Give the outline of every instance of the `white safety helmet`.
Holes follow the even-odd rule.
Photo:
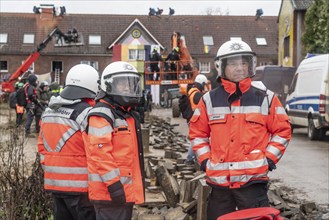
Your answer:
[[[98,85],[99,75],[97,71],[92,67],[89,65],[83,64],[79,64],[74,66],[69,70],[69,71],[66,77],[65,86],[63,90],[60,94],[60,96],[66,99],[72,100],[84,98],[90,98],[94,99],[96,96],[98,89]]]
[[[48,82],[46,81],[44,81],[38,86],[42,89],[44,89],[45,86],[49,86]]]
[[[195,79],[194,81],[195,83],[199,83],[200,85],[205,86],[207,84],[208,80],[206,76],[202,74],[198,74]]]
[[[141,82],[141,77],[134,66],[126,62],[121,61],[117,61],[110,64],[105,68],[102,74],[100,82],[100,86],[101,90],[104,95],[100,94],[100,98],[103,96],[108,95],[116,102],[120,105],[125,107],[132,106],[137,106],[139,103],[142,95]],[[117,85],[125,85],[125,91],[119,90]]]
[[[215,59],[215,66],[218,72],[218,76],[222,78],[227,79],[225,75],[225,68],[227,64],[227,59],[230,58],[238,58],[240,57],[247,60],[249,64],[248,73],[248,77],[252,77],[255,75],[256,71],[256,66],[257,62],[256,55],[251,49],[249,45],[243,41],[236,40],[232,40],[224,43],[218,50],[217,55]]]

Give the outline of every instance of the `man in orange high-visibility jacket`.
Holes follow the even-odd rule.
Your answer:
[[[278,98],[260,82],[251,82],[251,77],[255,75],[256,56],[247,43],[241,41],[228,41],[219,48],[215,63],[221,85],[217,88],[203,95],[190,121],[190,138],[192,145],[202,169],[206,172],[208,185],[213,188],[208,200],[208,219],[215,219],[224,214],[240,209],[269,206],[267,194],[268,172],[276,168],[276,164],[283,155],[291,137],[291,130],[288,117]]]
[[[42,115],[41,122],[41,128],[38,141],[38,149],[42,166],[44,170],[44,187],[47,191],[52,193],[54,200],[54,220],[73,219],[77,219],[94,220],[96,217],[94,209],[88,198],[88,174],[85,144],[87,136],[85,131],[87,123],[87,115],[96,101],[94,101],[98,88],[99,73],[92,67],[84,64],[78,64],[70,69],[66,78],[66,86],[59,96],[53,96],[49,102],[49,106]]]
[[[187,93],[190,101],[191,107],[193,111],[195,110],[199,101],[203,95],[203,94],[209,90],[208,85],[208,81],[206,76],[202,74],[198,74],[195,79],[193,87],[190,89],[189,89]]]
[[[205,92],[209,91],[208,84],[208,80],[206,76],[202,74],[198,74],[195,79],[194,81],[194,85],[187,91],[187,97],[189,98],[189,102],[192,110],[194,112],[201,98]],[[194,164],[194,163],[196,160],[195,155],[193,151],[191,144],[188,150],[188,154],[186,160],[186,164]],[[190,119],[191,118],[187,118],[187,122],[189,123]],[[191,116],[192,118],[192,113]]]
[[[140,75],[132,65],[125,62],[120,61],[109,64],[103,71],[100,81],[100,91],[97,97],[97,103],[88,115],[88,145],[87,152],[88,158],[89,182],[89,197],[95,208],[96,216],[97,220],[105,220],[132,219],[133,204],[139,204],[144,203],[144,172],[143,149],[141,135],[141,130],[138,112],[133,108],[139,105],[142,94]]]

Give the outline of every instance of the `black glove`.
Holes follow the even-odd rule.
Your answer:
[[[271,171],[276,169],[276,165],[275,164],[270,158],[267,158],[268,166],[269,171]]]
[[[202,161],[200,166],[200,170],[206,172],[206,167],[207,161],[210,159],[206,159]]]
[[[121,205],[126,203],[126,199],[123,184],[119,181],[113,184],[109,186],[108,185],[108,190],[112,199],[112,201],[113,203]]]

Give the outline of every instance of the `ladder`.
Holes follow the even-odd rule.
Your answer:
[[[60,69],[55,69],[54,81],[58,83],[60,86]]]

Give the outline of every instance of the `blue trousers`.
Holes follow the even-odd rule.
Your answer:
[[[32,124],[34,117],[34,110],[32,109],[26,109],[27,111],[27,117],[25,127],[25,133],[28,134],[30,133],[31,124]]]

